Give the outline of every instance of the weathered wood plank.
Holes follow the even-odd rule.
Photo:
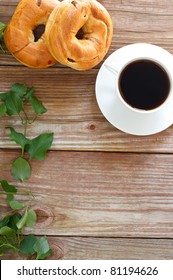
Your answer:
[[[83,236],[122,237],[173,238],[173,174],[172,169],[173,155],[116,153],[90,152],[66,152],[50,152],[46,160],[41,162],[33,160],[33,174],[31,179],[25,183],[25,186],[32,189],[35,195],[35,199],[33,203],[33,207],[38,213],[39,219],[33,231],[37,234]],[[1,150],[0,155],[0,162],[7,162],[18,154],[11,151]],[[1,171],[1,177],[10,179],[8,170]],[[0,210],[5,210],[5,202],[2,198]]]
[[[95,260],[128,260],[147,260],[160,260],[168,260],[173,258],[173,239],[140,239],[102,238],[96,238],[74,237],[48,237],[49,243],[53,250],[53,254],[48,258],[50,259],[59,260],[57,259],[72,260],[88,260],[86,259]],[[23,259],[26,257],[24,255],[16,254],[12,254],[8,253],[5,257],[1,257],[1,259]]]
[[[152,152],[173,153],[173,127],[155,135],[143,137],[139,137],[126,134],[113,127],[102,115],[97,104],[95,96],[95,82],[98,70],[93,70],[85,72],[77,72],[71,69],[58,69],[36,70],[25,68],[10,66],[0,67],[0,91],[7,91],[14,82],[25,83],[29,86],[33,85],[36,91],[36,95],[43,101],[48,111],[45,115],[41,116],[33,125],[28,128],[28,137],[34,137],[41,133],[48,131],[54,132],[54,138],[53,149],[58,150],[66,149],[77,150],[92,150],[115,151]],[[17,131],[22,131],[19,119],[15,117],[6,117],[0,118],[0,147],[15,147],[14,143],[8,141],[8,133],[5,127],[10,126],[14,126]]]

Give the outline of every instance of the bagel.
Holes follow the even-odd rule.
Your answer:
[[[45,42],[45,38],[44,29],[42,36],[37,40],[35,40],[34,31],[37,27],[45,26],[49,16],[53,10],[60,2],[56,0],[21,0],[16,9],[4,33],[4,40],[6,45],[8,49],[15,58],[25,65],[29,67],[36,68],[45,68],[55,64],[57,62],[50,53]]]
[[[108,51],[111,43],[113,30],[111,17],[105,8],[100,3],[95,0],[64,0],[53,10],[47,22],[45,32],[45,37],[49,50],[54,58],[62,64],[78,70],[87,70],[92,68],[98,64],[104,57]]]

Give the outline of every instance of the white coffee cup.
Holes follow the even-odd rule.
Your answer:
[[[154,111],[159,110],[169,102],[170,97],[173,92],[172,89],[172,79],[171,74],[165,64],[161,61],[157,60],[151,56],[144,57],[140,57],[129,61],[118,69],[110,62],[103,65],[116,76],[115,83],[116,91],[121,100],[128,109],[133,110],[139,113],[150,114]],[[123,98],[124,94],[122,87],[120,84],[120,80],[127,80],[124,81],[126,89],[126,95],[131,94],[131,99],[139,98],[138,102],[141,105],[132,105],[127,99]],[[142,103],[143,100],[149,103],[148,106]],[[136,93],[136,98],[132,91],[134,90]],[[129,80],[133,78],[132,82]],[[145,86],[147,89],[143,90]],[[153,107],[151,103],[155,104]],[[155,98],[157,100],[152,100]]]
[[[143,43],[134,44],[128,45],[116,51],[108,57],[102,66],[98,75],[96,83],[96,95],[99,106],[102,112],[109,121],[111,123],[118,128],[125,132],[137,135],[147,135],[159,132],[170,126],[173,122],[173,56],[167,51],[159,46]],[[142,108],[133,106],[124,98],[122,89],[120,85],[120,78],[122,78],[123,71],[127,70],[129,66],[137,65],[142,62],[149,63],[153,66],[158,68],[166,78],[168,83],[168,88],[162,101],[149,109],[144,107]],[[110,85],[106,84],[107,82],[105,78],[105,86],[103,83],[103,77],[107,75]],[[106,88],[112,87],[111,91],[109,93],[110,105],[106,96],[108,97],[108,91]],[[105,98],[105,105],[102,103]],[[139,91],[139,97],[140,95],[140,89]],[[114,109],[112,108],[114,103]],[[160,82],[159,78],[158,84]]]

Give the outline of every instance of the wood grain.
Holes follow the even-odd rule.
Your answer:
[[[155,260],[169,260],[173,258],[173,240],[169,239],[135,239],[107,238],[73,237],[63,237],[48,237],[49,244],[53,250],[53,255],[48,259],[59,260],[118,260]],[[17,254],[8,254],[5,259],[22,259],[28,258],[23,255]],[[0,258],[3,259],[3,257]]]
[[[35,195],[33,206],[40,217],[34,231],[37,234],[59,235],[107,237],[142,237],[173,238],[173,174],[172,169],[173,155],[113,153],[93,152],[60,152],[50,152],[46,160],[42,162],[33,160],[33,171],[32,178],[25,184],[26,188],[31,188]],[[12,159],[17,155],[12,151],[6,151],[2,150],[0,154],[0,162],[7,162]],[[10,173],[4,170],[1,175],[2,178],[8,178]],[[3,210],[5,206],[5,202],[1,202]]]
[[[0,68],[0,91],[5,91],[10,90],[10,86],[15,82],[22,83],[26,83],[28,87],[34,85],[36,96],[42,100],[48,111],[45,115],[39,117],[36,122],[29,127],[28,132],[28,137],[34,137],[41,133],[49,131],[54,133],[54,140],[52,149],[57,150],[78,150],[109,151],[146,152],[173,153],[173,127],[154,135],[141,137],[129,135],[120,131],[111,125],[103,116],[97,104],[95,93],[95,81],[97,76],[98,70],[93,70],[85,72],[77,72],[71,69],[59,69],[35,70],[22,67],[4,66]],[[16,130],[22,132],[22,128],[20,124],[20,119],[16,117],[2,117],[0,125],[0,148],[12,148],[16,147],[15,143],[9,141],[8,132],[5,127],[10,126],[14,126]]]

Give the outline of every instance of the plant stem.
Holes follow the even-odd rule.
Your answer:
[[[5,247],[7,247],[16,251],[18,251],[18,249],[14,246],[9,243],[5,243],[1,245],[0,244],[0,248]]]
[[[37,119],[38,115],[37,115],[33,118],[34,119],[28,122],[30,124],[31,124]]]
[[[24,111],[24,107],[22,110],[25,116],[25,120],[28,121],[29,121],[29,119],[25,110]]]
[[[24,136],[26,137],[27,130],[28,122],[29,121],[25,121],[24,126]]]
[[[34,197],[31,191],[26,192],[22,192],[21,190],[21,192],[19,191],[15,194],[18,195],[28,195],[32,196],[32,199]],[[8,192],[0,191],[0,194],[14,194],[14,192]]]

